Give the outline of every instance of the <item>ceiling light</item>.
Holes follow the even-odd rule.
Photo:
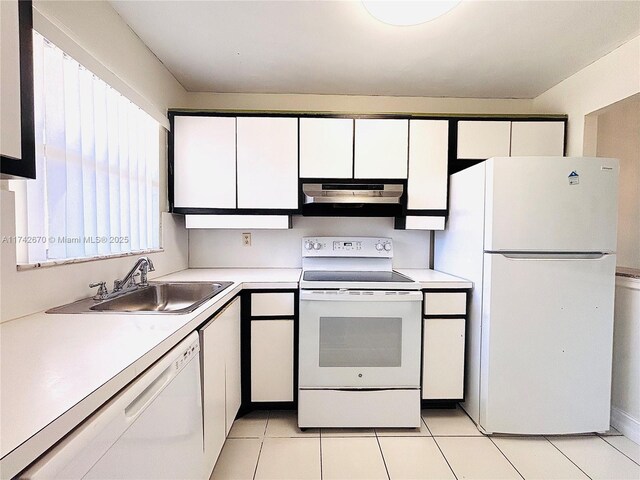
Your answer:
[[[407,26],[416,25],[430,21],[446,13],[458,5],[461,0],[413,0],[386,1],[380,0],[362,0],[363,5],[372,16],[380,21],[391,25],[402,26]]]

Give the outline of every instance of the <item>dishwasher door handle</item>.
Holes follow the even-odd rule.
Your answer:
[[[139,414],[143,412],[146,407],[158,396],[175,375],[176,367],[172,364],[164,370],[164,372],[149,385],[134,399],[124,408],[124,413],[127,420],[134,420]]]

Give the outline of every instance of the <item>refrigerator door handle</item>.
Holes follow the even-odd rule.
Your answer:
[[[506,253],[498,252],[486,252],[489,253],[494,253],[499,254],[507,258],[516,259],[525,259],[566,260],[584,260],[599,259],[607,255],[607,253],[601,252],[568,252],[564,253],[530,252],[510,252]]]

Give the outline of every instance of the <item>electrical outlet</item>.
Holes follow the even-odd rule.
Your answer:
[[[251,245],[251,233],[242,233],[242,242],[243,246],[248,247],[252,246]]]

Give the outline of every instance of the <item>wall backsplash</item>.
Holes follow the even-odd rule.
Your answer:
[[[416,231],[394,230],[392,218],[361,218],[311,217],[293,216],[293,229],[284,230],[189,230],[189,267],[194,268],[237,267],[267,267],[296,268],[301,266],[301,238],[307,236],[372,236],[391,237],[394,242],[394,268],[427,268],[429,263],[430,235],[429,231]],[[253,235],[251,247],[242,246],[241,232],[249,232]]]

